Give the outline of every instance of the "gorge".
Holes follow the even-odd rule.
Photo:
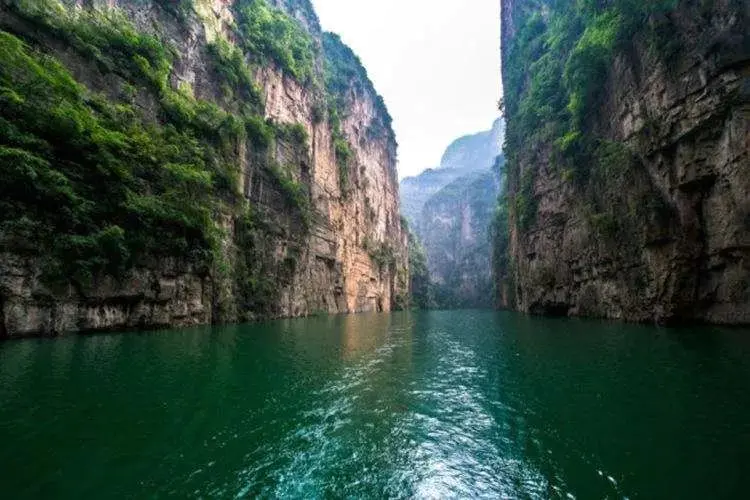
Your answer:
[[[0,200],[0,336],[53,335],[67,332],[193,325],[328,313],[384,311],[415,306],[445,308],[499,305],[526,313],[581,316],[663,323],[690,321],[731,324],[750,323],[748,59],[748,3],[736,0],[636,2],[502,2],[503,120],[497,120],[492,130],[458,139],[446,151],[440,166],[397,183],[396,140],[390,115],[357,56],[335,34],[324,33],[308,0],[172,1],[3,0],[0,21],[2,49],[2,190]],[[400,206],[413,234],[404,227]]]
[[[505,125],[502,119],[497,119],[490,130],[456,139],[445,151],[439,167],[425,170],[417,176],[404,178],[400,184],[402,210],[416,238],[412,247],[422,247],[427,268],[428,291],[426,300],[415,295],[415,302],[424,302],[426,306],[441,309],[481,307],[493,307],[493,293],[490,228],[503,181],[502,176],[504,161],[501,154]],[[410,248],[411,252],[420,251],[420,248]]]
[[[0,0],[0,496],[7,499],[282,498],[743,499],[750,456],[750,67],[750,0],[506,0],[475,2],[332,0]]]

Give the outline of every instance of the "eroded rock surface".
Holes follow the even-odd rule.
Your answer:
[[[333,144],[333,130],[325,111],[326,95],[318,84],[297,81],[269,60],[253,67],[253,75],[264,97],[265,118],[282,125],[300,124],[307,134],[303,146],[278,136],[269,155],[261,157],[249,140],[236,144],[236,160],[242,201],[214,217],[222,233],[221,260],[209,268],[197,268],[177,258],[147,259],[116,278],[101,274],[85,285],[73,282],[53,287],[42,282],[39,257],[6,252],[0,258],[0,335],[8,337],[85,331],[178,326],[241,321],[266,317],[288,317],[319,313],[353,313],[367,311],[387,311],[408,301],[407,236],[400,224],[395,138],[371,88],[353,82],[341,102],[346,103],[339,130],[352,149],[347,183],[343,183]],[[235,44],[233,0],[195,0],[182,16],[164,9],[165,2],[151,1],[104,0],[91,2],[65,1],[65,9],[118,9],[138,30],[155,35],[173,48],[176,58],[168,85],[190,89],[195,98],[213,102],[232,111],[222,99],[222,77],[211,69],[206,44],[220,39]],[[0,3],[0,28],[21,38],[34,47],[59,59],[88,90],[115,97],[125,82],[116,72],[106,72],[54,36],[16,15],[8,3]],[[270,1],[301,22],[316,44],[315,79],[323,81],[322,32],[310,3],[302,0]],[[309,221],[290,204],[267,162],[284,166],[293,182],[303,186],[309,201]],[[155,119],[158,100],[148,88],[136,88],[137,106],[146,119]],[[237,283],[239,262],[254,273],[253,283]],[[252,229],[243,228],[241,213],[249,206],[254,219]],[[373,248],[388,249],[388,259],[375,258]]]
[[[673,52],[667,59],[656,54],[642,30],[633,39],[630,53],[618,53],[612,61],[603,85],[605,98],[591,119],[596,137],[625,146],[631,165],[618,171],[620,161],[611,161],[605,166],[611,174],[598,184],[597,193],[585,195],[561,174],[553,143],[518,149],[517,180],[530,170],[536,173],[531,191],[537,208],[535,221],[524,229],[516,217],[510,235],[511,268],[503,286],[509,286],[505,299],[508,306],[532,313],[592,316],[638,321],[676,322],[689,320],[728,324],[750,324],[750,38],[747,2],[714,2],[702,8],[682,0],[676,8],[648,21],[668,23]],[[513,21],[524,6],[509,0],[503,0],[503,46],[507,48],[518,30]],[[521,186],[516,183],[512,195],[520,194]],[[508,63],[509,51],[503,50],[504,64]],[[510,118],[509,130],[516,126]]]
[[[425,250],[433,305],[441,308],[462,307],[490,307],[493,303],[493,290],[491,258],[490,229],[502,183],[501,176],[503,163],[501,153],[505,126],[503,120],[497,119],[490,130],[457,139],[446,149],[439,168],[426,170],[421,175],[401,180],[401,203],[407,219]]]

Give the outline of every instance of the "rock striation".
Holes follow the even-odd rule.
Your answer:
[[[506,306],[531,313],[612,318],[633,321],[665,323],[695,321],[725,324],[750,324],[750,33],[748,27],[750,3],[731,1],[701,2],[655,2],[635,12],[618,7],[626,2],[608,2],[607,8],[578,14],[582,24],[563,33],[581,38],[570,50],[566,69],[557,69],[548,58],[558,45],[534,45],[561,27],[551,22],[555,7],[549,2],[502,1],[503,82],[505,86],[509,135],[508,158],[510,224],[508,268],[496,270]],[[597,89],[578,94],[583,100],[564,99],[558,115],[574,123],[579,105],[586,106],[574,133],[541,133],[542,124],[524,139],[519,136],[529,122],[528,103],[546,91],[546,104],[553,106],[560,93],[540,85],[554,80],[565,82],[560,91],[573,95],[582,85],[575,76],[598,70]],[[543,80],[542,66],[558,76]],[[613,55],[598,67],[606,51]]]
[[[0,232],[0,336],[56,335],[71,332],[167,327],[328,313],[381,312],[408,305],[408,236],[401,224],[396,166],[396,144],[387,112],[358,59],[351,54],[350,69],[337,88],[325,88],[333,61],[316,16],[308,0],[159,0],[29,1],[3,0],[0,4],[0,33],[22,56],[51,61],[72,78],[83,97],[79,103],[99,118],[103,109],[128,109],[136,124],[169,135],[176,131],[204,146],[206,164],[219,165],[228,172],[223,187],[195,194],[206,198],[208,249],[196,258],[193,251],[158,251],[128,252],[129,259],[114,272],[108,266],[92,264],[85,279],[74,273],[52,279],[46,273],[49,254],[34,237],[19,238],[12,231],[12,217],[4,217]],[[171,62],[160,86],[155,63],[148,59],[144,45],[163,47]],[[103,42],[114,43],[126,66],[104,64],[111,52],[101,51]],[[125,220],[117,225],[125,250],[135,247]],[[217,127],[196,127],[195,122],[215,116],[222,120]],[[147,174],[137,173],[145,193],[155,195]],[[13,146],[5,130],[1,130],[0,146]],[[271,13],[262,18],[250,15],[258,9]],[[106,101],[98,108],[90,103],[95,97]],[[181,210],[192,201],[185,199],[174,210]],[[171,226],[163,224],[165,244]],[[284,29],[268,37],[267,29]],[[341,51],[349,51],[335,36]],[[56,24],[55,17],[71,24]]]
[[[490,130],[456,139],[446,150],[439,168],[427,170],[418,176],[401,180],[402,207],[409,223],[425,250],[429,278],[432,306],[443,308],[468,307],[491,307],[493,302],[490,229],[501,188],[502,162],[501,150],[504,136],[504,122],[498,118]]]

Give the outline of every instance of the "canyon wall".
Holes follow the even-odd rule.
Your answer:
[[[497,119],[490,130],[456,139],[445,151],[439,168],[425,170],[421,175],[401,180],[402,207],[412,229],[424,249],[429,280],[431,306],[439,308],[474,307],[492,307],[493,300],[490,229],[502,183],[503,160],[501,154],[505,126],[503,120]]]
[[[488,169],[459,178],[442,189],[428,200],[423,209],[419,227],[419,234],[425,248],[433,299],[437,307],[450,308],[493,307],[493,293],[490,228],[500,192],[500,180],[497,173]]]
[[[508,121],[509,239],[498,244],[508,257],[496,271],[505,306],[532,313],[584,316],[662,323],[697,321],[726,324],[750,324],[750,54],[750,3],[735,0],[630,2],[624,0],[572,5],[543,1],[520,2],[502,0],[502,50],[506,116]]]
[[[310,2],[299,0],[64,1],[2,0],[0,15],[3,103],[16,106],[3,112],[0,130],[0,160],[17,176],[4,181],[5,212],[0,219],[0,336],[46,335],[80,331],[167,327],[325,313],[384,311],[408,305],[408,237],[401,225],[396,167],[396,144],[387,112],[358,59],[336,38],[322,32]],[[40,182],[49,175],[71,189],[53,197]],[[34,103],[40,89],[57,98],[51,103]],[[337,59],[341,52],[349,57],[344,74]],[[65,138],[51,127],[73,127]]]

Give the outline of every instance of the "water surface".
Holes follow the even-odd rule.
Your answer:
[[[711,328],[669,329],[576,320],[530,318],[509,313],[465,311],[385,314],[282,321],[255,325],[0,343],[0,495],[4,498],[221,498],[268,497],[306,498],[375,497],[466,498],[745,498],[750,467],[750,331]]]

